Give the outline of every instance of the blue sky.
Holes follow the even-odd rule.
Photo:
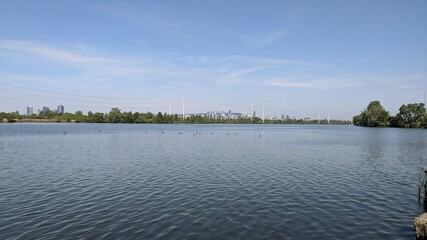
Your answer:
[[[402,104],[424,101],[424,94],[427,90],[427,1],[379,1],[128,1],[18,1],[0,1],[0,111],[24,111],[28,104],[36,109],[46,106],[53,108],[62,103],[66,111],[89,110],[106,112],[112,107],[119,107],[124,111],[155,112],[168,112],[170,94],[172,98],[172,112],[182,112],[182,96],[184,92],[187,112],[225,111],[248,112],[252,109],[260,113],[264,98],[266,116],[285,114],[298,117],[316,117],[318,110],[323,119],[329,110],[332,118],[347,119],[358,113],[372,100],[380,100],[384,106],[394,114]]]

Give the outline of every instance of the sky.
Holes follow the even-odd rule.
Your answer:
[[[386,109],[395,115],[402,104],[424,102],[427,89],[427,1],[420,0],[298,1],[276,0],[260,1],[224,1],[220,0],[196,1],[77,1],[44,1],[0,0],[0,112],[18,111],[24,114],[27,104],[36,110],[46,106],[55,109],[57,105],[64,105],[66,112],[84,111],[107,112],[113,107],[119,107],[122,111],[145,112],[164,112],[181,113],[184,98],[186,114],[211,111],[256,112],[260,115],[264,101],[266,116],[285,115],[299,117],[326,118],[328,111],[332,119],[349,119],[358,114],[373,100],[379,100]]]

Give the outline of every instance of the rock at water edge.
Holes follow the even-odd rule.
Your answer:
[[[416,237],[419,238],[423,238],[427,237],[427,213],[424,213],[418,217],[416,217],[414,221],[414,225],[416,233]]]

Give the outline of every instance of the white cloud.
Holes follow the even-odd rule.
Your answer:
[[[100,54],[100,50],[86,46],[80,45],[73,45],[66,47],[62,47],[50,46],[43,43],[32,41],[8,40],[2,40],[0,43],[0,47],[3,51],[1,53],[8,50],[8,54],[15,54],[14,60],[20,62],[20,61],[35,65],[43,65],[48,68],[52,69],[56,66],[64,67],[72,69],[73,74],[82,76],[82,73],[90,79],[102,79],[107,80],[113,77],[125,76],[130,77],[131,75],[142,74],[150,71],[149,68],[146,68],[132,64],[132,58],[127,57],[123,58],[114,55],[104,56]]]
[[[327,64],[309,61],[305,61],[293,59],[277,58],[271,58],[250,56],[240,55],[233,55],[220,57],[202,56],[190,56],[178,55],[179,58],[188,62],[202,64],[222,64],[227,63],[228,65],[233,64],[240,64],[253,66],[253,65],[257,66],[274,67],[290,65],[300,66],[305,67],[303,66],[311,67],[332,69],[336,67],[329,64]]]
[[[308,79],[310,80],[302,79],[298,80],[298,78],[277,78],[264,81],[263,85],[276,87],[297,88],[320,88],[324,89],[337,88],[350,88],[367,86],[368,85],[366,76],[365,78],[349,76],[335,76],[335,77],[315,79]]]
[[[37,81],[46,83],[54,81],[63,82],[74,80],[84,85],[120,82],[140,86],[145,82],[150,82],[151,86],[156,85],[169,85],[194,86],[206,84],[210,86],[216,85],[265,86],[292,88],[352,88],[379,84],[411,87],[420,85],[426,78],[424,74],[415,74],[396,76],[387,76],[383,74],[372,74],[350,73],[345,75],[339,74],[336,67],[320,63],[290,59],[271,58],[237,55],[219,57],[207,56],[189,56],[181,54],[166,54],[153,55],[141,54],[123,55],[83,45],[68,45],[64,47],[53,46],[43,43],[31,41],[2,40],[0,44],[0,56],[15,56],[12,61],[26,61],[36,69],[40,66],[50,70],[56,66],[62,70],[49,74],[40,74],[40,70],[31,77],[32,72],[14,73],[17,77],[13,78],[13,73],[4,68],[2,75],[8,74],[12,79],[28,79],[32,82]],[[8,63],[13,64],[9,57]]]
[[[393,87],[404,89],[418,89],[420,80],[425,80],[427,77],[422,74],[396,75],[373,73],[375,74],[351,74],[341,75],[339,74],[334,76],[322,78],[313,78],[302,76],[285,77],[269,79],[263,81],[263,85],[276,87],[297,88],[317,88],[321,89],[344,88],[371,87],[380,87],[383,89]]]
[[[218,83],[235,84],[236,84],[242,81],[242,77],[246,76],[249,74],[262,70],[265,67],[261,66],[254,66],[254,67],[242,69],[233,69],[229,71],[224,75],[223,75],[218,79]]]
[[[58,61],[67,62],[77,64],[100,63],[112,63],[113,61],[109,59],[105,58],[99,58],[86,56],[67,51],[57,49],[50,47],[45,46],[42,44],[36,42],[26,41],[2,40],[4,41],[0,41],[0,48],[30,54],[44,58],[53,60]]]

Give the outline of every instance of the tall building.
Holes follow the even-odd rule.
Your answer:
[[[60,114],[64,114],[64,106],[63,105],[59,105],[57,108],[57,113]]]
[[[257,112],[253,111],[253,117],[256,117],[256,113]]]
[[[50,111],[49,107],[43,106],[42,111],[40,112],[44,113],[48,113]]]
[[[26,115],[29,116],[33,115],[33,107],[31,106],[27,106],[26,109]]]

